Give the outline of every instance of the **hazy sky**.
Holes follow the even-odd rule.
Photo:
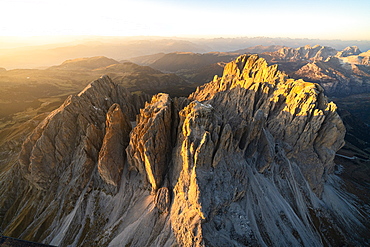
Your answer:
[[[354,40],[355,39],[370,40],[370,0],[350,0],[346,1],[316,0],[312,1],[289,0],[285,1],[261,0],[246,1],[236,0],[221,1],[217,0],[189,0],[185,1],[167,0],[150,1],[138,0],[130,1],[122,0],[0,0],[2,12],[0,16],[0,36],[7,36],[70,35],[93,35],[126,36],[148,35],[169,36],[205,35],[224,36],[255,36],[278,37],[336,39]]]

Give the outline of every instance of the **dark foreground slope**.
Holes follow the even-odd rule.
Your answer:
[[[274,66],[268,66],[266,61],[256,56],[242,56],[227,65],[222,76],[199,88],[187,98],[171,98],[166,94],[157,94],[144,106],[141,98],[132,95],[105,76],[93,82],[78,95],[68,98],[64,104],[45,119],[24,142],[18,159],[9,159],[10,163],[2,164],[0,188],[0,227],[4,235],[61,246],[289,246],[320,246],[365,245],[369,243],[368,207],[351,194],[343,190],[341,179],[333,174],[335,153],[344,143],[345,127],[337,113],[335,104],[328,102],[320,85],[289,79]]]
[[[8,237],[0,236],[0,246],[5,247],[51,247],[51,245],[48,245],[36,243],[28,241],[21,240]]]

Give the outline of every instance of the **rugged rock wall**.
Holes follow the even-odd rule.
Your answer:
[[[54,112],[40,124],[25,142],[20,157],[20,164],[15,164],[12,173],[2,174],[3,179],[15,174],[19,180],[28,179],[17,186],[20,190],[0,197],[0,205],[14,205],[3,210],[1,230],[6,235],[62,246],[251,246],[330,246],[365,243],[366,229],[363,209],[354,207],[353,197],[342,191],[336,177],[332,173],[335,152],[342,146],[345,129],[333,103],[329,103],[319,85],[298,80],[289,79],[274,66],[268,66],[265,60],[253,55],[240,57],[226,66],[223,76],[199,88],[187,98],[172,99],[166,94],[158,94],[141,110],[131,131],[131,123],[140,101],[104,77],[93,83],[80,94],[67,100],[63,106]],[[14,171],[19,168],[23,171],[21,175]]]
[[[233,129],[238,131],[237,135],[241,137],[238,145],[249,154],[254,152],[247,149],[252,142],[257,142],[262,129],[267,129],[277,142],[284,150],[288,157],[301,163],[301,169],[313,190],[319,195],[321,194],[324,177],[328,171],[332,171],[334,154],[344,143],[343,138],[345,133],[345,129],[339,117],[335,112],[336,106],[332,103],[328,103],[326,98],[323,94],[323,90],[318,84],[308,83],[301,80],[286,79],[286,75],[277,70],[277,66],[268,66],[265,60],[253,55],[249,57],[240,57],[234,62],[229,63],[226,67],[222,78],[215,78],[213,82],[207,84],[189,97],[192,99],[206,101],[217,106],[217,111],[226,116]],[[262,166],[261,172],[267,167]]]
[[[146,179],[151,185],[153,192],[156,192],[158,188],[162,185],[166,171],[168,170],[169,157],[171,152],[171,132],[172,106],[172,102],[168,94],[158,94],[152,98],[151,104],[146,104],[144,109],[140,111],[140,115],[138,117],[137,125],[131,135],[130,142],[127,152],[132,169],[135,169],[141,173],[146,175]]]
[[[121,103],[124,114],[133,118],[136,114],[138,107],[134,105],[133,96],[128,92],[115,84],[107,77],[103,77],[98,80],[93,82],[78,95],[69,97],[62,106],[50,114],[33,132],[24,143],[20,157],[21,168],[25,177],[34,185],[39,189],[47,190],[51,186],[55,185],[54,180],[67,170],[72,170],[80,166],[73,163],[80,162],[81,168],[91,172],[97,159],[98,154],[100,150],[105,131],[105,117],[108,112],[107,127],[107,135],[105,138],[104,146],[108,145],[108,141],[112,126],[111,121],[123,121],[127,125],[127,117],[121,116],[121,120],[111,120],[112,115],[119,115],[119,106],[115,105],[118,113],[114,113],[114,109],[108,109],[115,103]],[[118,123],[118,127],[127,128],[122,130],[127,136],[122,138],[128,139],[129,128]],[[66,183],[75,177],[69,174],[70,178],[66,178]],[[103,157],[100,158],[100,167],[102,167]],[[104,150],[101,150],[103,156]]]

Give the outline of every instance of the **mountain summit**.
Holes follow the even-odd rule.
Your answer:
[[[77,96],[71,96],[61,107],[50,114],[32,133],[23,144],[20,159],[1,175],[0,198],[0,226],[4,235],[60,246],[294,246],[324,246],[353,245],[364,243],[367,234],[366,209],[359,207],[352,195],[342,190],[340,178],[333,174],[335,153],[344,143],[345,128],[333,102],[329,102],[318,84],[290,79],[275,66],[269,66],[265,60],[255,55],[243,55],[226,65],[222,77],[216,76],[211,82],[200,87],[187,98],[172,98],[167,94],[154,95],[149,103],[142,104],[144,99],[129,93],[106,76],[93,82]]]

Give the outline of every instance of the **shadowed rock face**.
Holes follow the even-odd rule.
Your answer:
[[[125,158],[124,151],[128,145],[129,141],[129,135],[132,128],[131,124],[128,118],[121,110],[119,104],[115,103],[109,108],[107,113],[106,120],[106,129],[105,134],[101,148],[99,153],[98,164],[98,169],[101,176],[106,182],[115,186],[119,183],[122,172],[124,166]]]
[[[46,189],[51,186],[56,185],[53,180],[60,176],[67,169],[76,169],[75,163],[79,162],[82,169],[89,173],[93,170],[94,164],[97,160],[99,151],[101,151],[101,156],[104,156],[104,152],[101,148],[105,130],[105,116],[108,111],[107,128],[107,137],[106,135],[103,149],[108,145],[111,133],[111,128],[126,128],[126,130],[122,130],[128,140],[129,127],[123,126],[125,121],[127,126],[127,117],[117,116],[117,118],[122,117],[118,126],[112,126],[111,119],[115,115],[119,115],[119,113],[114,113],[114,109],[109,110],[113,103],[121,103],[123,112],[132,118],[135,116],[137,107],[134,102],[132,95],[124,89],[116,85],[107,77],[103,77],[98,80],[93,82],[78,95],[69,97],[62,106],[50,114],[33,132],[24,143],[22,149],[20,156],[20,163],[25,177],[39,189]],[[102,163],[105,158],[101,157],[100,162],[102,168]],[[117,108],[117,112],[122,111]]]
[[[22,175],[15,172],[3,175],[2,186],[11,175],[28,179],[13,193],[5,193],[0,198],[0,205],[9,205],[0,216],[3,221],[0,227],[4,234],[59,246],[239,246],[332,246],[364,243],[367,229],[364,209],[355,207],[354,197],[340,189],[340,179],[333,174],[335,152],[343,145],[345,130],[334,104],[328,101],[319,85],[289,78],[274,66],[269,66],[264,59],[253,56],[242,56],[225,66],[223,76],[199,88],[187,98],[172,99],[166,94],[158,94],[138,112],[139,100],[115,84],[107,77],[99,79],[78,95],[69,99],[39,125],[24,143],[19,164],[15,164],[13,171],[21,167]],[[129,121],[133,121],[134,113],[138,113],[133,130]]]

